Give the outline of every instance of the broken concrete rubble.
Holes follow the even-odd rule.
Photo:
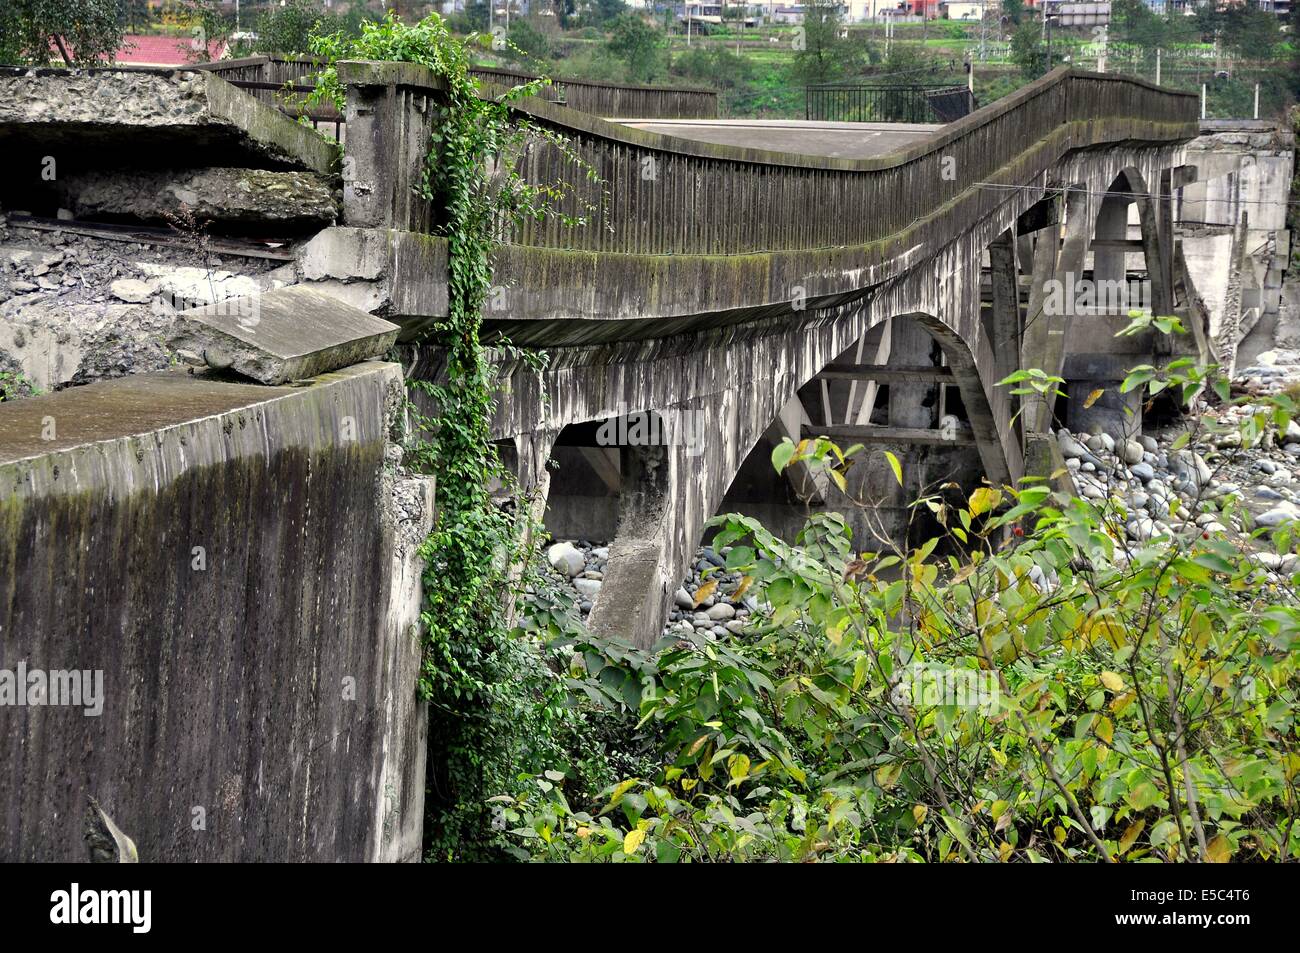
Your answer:
[[[272,230],[272,234],[320,229],[334,223],[338,209],[334,191],[326,178],[310,172],[227,168],[208,168],[191,170],[93,171],[66,177],[59,181],[65,203],[81,218],[108,217],[116,219],[127,217],[149,222],[169,222],[182,215],[192,215],[194,219],[216,227],[253,226]]]
[[[46,391],[70,384],[80,384],[147,371],[164,369],[172,362],[164,341],[173,319],[144,305],[98,303],[62,304],[49,293],[40,291],[15,297],[0,304],[0,368],[24,375],[37,390]]]
[[[252,296],[295,280],[293,269],[262,258],[225,259],[188,248],[162,248],[7,225],[0,217],[0,369],[20,376],[41,392],[169,367],[175,360],[166,343],[177,310],[237,296]],[[206,263],[209,267],[177,263]]]
[[[268,292],[246,306],[238,298],[178,314],[171,342],[175,349],[197,355],[211,368],[228,369],[266,384],[278,384],[316,376],[384,354],[396,342],[398,327],[312,289],[293,287]]]

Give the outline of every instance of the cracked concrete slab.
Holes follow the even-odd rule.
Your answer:
[[[322,292],[302,287],[287,287],[249,298],[232,299],[178,314],[171,343],[177,350],[199,356],[210,368],[229,369],[265,384],[273,385],[316,376],[384,354],[396,342],[398,326],[368,314]]]
[[[337,145],[208,71],[106,69],[89,71],[35,70],[0,72],[0,146],[16,161],[49,156],[55,160],[57,177],[72,169],[108,166],[165,168],[177,164],[177,155],[202,154],[204,166],[247,165],[269,168],[303,168],[327,175],[338,167]]]
[[[333,224],[338,214],[338,201],[328,179],[311,172],[229,168],[206,168],[186,170],[98,170],[64,177],[59,181],[64,203],[80,218],[110,217],[116,219],[127,217],[149,222],[169,222],[188,215],[201,222],[219,227],[254,226],[278,230],[271,234],[316,230]]]

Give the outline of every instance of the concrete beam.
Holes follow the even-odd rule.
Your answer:
[[[824,470],[814,470],[806,462],[800,461],[791,464],[785,468],[784,474],[797,498],[802,502],[820,505],[825,503],[829,488],[830,479]],[[801,401],[797,395],[789,400],[781,410],[768,433],[769,441],[775,446],[788,439],[797,445],[803,437],[803,428],[810,423]]]
[[[804,437],[815,438],[821,436],[867,444],[892,444],[936,446],[973,446],[976,442],[972,433],[966,428],[958,428],[951,432],[936,428],[931,429],[870,425],[844,425],[826,426],[806,425],[801,432]]]
[[[817,376],[829,380],[839,380],[917,383],[954,383],[951,368],[928,365],[831,364]]]
[[[581,446],[579,451],[608,489],[617,493],[621,488],[620,452],[618,448],[606,447],[593,447]]]
[[[995,361],[993,376],[995,380],[1001,380],[1019,368],[1020,349],[1024,323],[1024,317],[1021,307],[1017,259],[1017,246],[1014,230],[1006,230],[989,245],[990,265],[991,307],[980,314],[986,315],[985,330]]]

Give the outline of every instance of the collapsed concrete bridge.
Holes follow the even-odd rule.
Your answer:
[[[1115,338],[1131,307],[1196,315],[1196,297],[1172,211],[1196,176],[1185,149],[1199,134],[1195,98],[1134,79],[1061,70],[949,126],[920,129],[720,122],[702,118],[697,98],[663,94],[652,122],[611,122],[550,101],[520,103],[530,122],[564,136],[600,181],[546,141],[532,142],[519,164],[530,179],[566,184],[570,213],[595,209],[585,229],[539,223],[502,233],[485,321],[500,382],[493,430],[527,490],[544,499],[552,532],[612,539],[607,571],[588,623],[596,630],[651,644],[708,519],[723,508],[750,510],[785,532],[812,506],[844,511],[864,541],[871,527],[902,536],[917,489],[942,482],[1002,484],[1055,471],[1053,420],[1132,431],[1143,411],[1117,392],[1126,368],[1171,348],[1152,334]],[[442,354],[421,335],[447,313],[447,243],[429,234],[444,217],[416,191],[444,83],[411,64],[341,64],[348,96],[339,156],[213,72],[124,79],[172,112],[141,111],[154,139],[189,144],[152,157],[153,174],[192,189],[194,168],[218,164],[242,182],[261,172],[340,191],[334,226],[306,233],[288,279],[335,302],[295,296],[302,326],[360,327],[369,313],[399,326],[398,364],[370,363],[268,387],[168,374],[78,387],[0,408],[0,497],[13,530],[0,552],[4,660],[58,653],[59,627],[157,659],[174,650],[172,626],[201,665],[218,665],[234,694],[201,718],[148,710],[148,700],[188,684],[179,672],[141,676],[128,665],[117,678],[138,678],[129,711],[109,709],[110,734],[51,733],[65,747],[105,748],[84,777],[29,745],[23,770],[62,792],[48,811],[28,792],[0,787],[1,801],[40,818],[0,843],[7,856],[46,856],[87,789],[113,805],[151,856],[181,858],[412,858],[419,855],[421,709],[399,686],[418,666],[416,540],[432,518],[426,487],[395,472],[395,382],[442,375]],[[149,626],[148,585],[130,589],[109,607],[73,600],[75,618],[59,615],[57,561],[28,566],[32,550],[67,543],[112,558],[98,531],[176,524],[146,576],[166,588],[169,624]],[[37,168],[45,141],[72,143],[89,134],[107,156],[128,154],[133,122],[102,121],[72,101],[34,119],[0,111],[0,137]],[[889,449],[904,463],[905,487],[869,454],[843,491],[798,469],[779,479],[767,461],[770,443],[812,435]],[[1060,407],[1020,406],[998,382],[1019,368],[1040,368],[1068,380]],[[208,798],[221,803],[221,823],[262,834],[222,844],[189,836],[185,809]],[[177,571],[205,538],[242,568],[222,583]],[[301,613],[295,644],[315,651],[275,653],[257,670],[258,646]],[[329,692],[340,677],[371,687],[358,721]],[[228,751],[287,710],[288,725],[246,758]],[[44,445],[31,432],[45,417],[94,419]],[[69,190],[74,203],[104,191],[82,158]],[[219,604],[228,616],[210,644],[196,642],[204,611]],[[669,440],[634,439],[638,414],[668,423]],[[345,548],[303,546],[342,520],[350,526]],[[261,551],[237,544],[231,526],[258,519]],[[1215,355],[1203,321],[1189,320],[1193,353]],[[258,334],[221,315],[238,348],[259,346]],[[143,809],[159,786],[169,792],[167,819]],[[138,572],[151,559],[148,532],[130,548]],[[346,578],[365,578],[379,605],[367,608]],[[266,317],[291,326],[293,309],[282,296]],[[159,758],[158,738],[186,754],[176,767]],[[224,471],[251,495],[216,494]],[[197,586],[200,609],[186,610],[185,585]],[[110,70],[90,77],[88,89],[111,87]],[[278,684],[294,686],[288,710],[275,697]],[[327,502],[334,481],[347,488],[342,504]],[[18,746],[31,734],[22,725],[3,738]],[[691,102],[686,120],[670,114],[677,99]],[[286,568],[300,559],[307,571],[295,584]],[[100,573],[101,585],[125,586],[121,574]],[[517,349],[545,353],[541,368]]]
[[[522,483],[546,491],[551,457],[602,478],[594,495],[618,500],[601,508],[551,498],[551,521],[577,533],[576,512],[604,512],[613,539],[605,580],[589,619],[594,628],[649,644],[659,636],[672,593],[710,518],[763,437],[819,435],[892,447],[909,470],[908,486],[894,492],[869,464],[846,495],[874,501],[898,532],[923,471],[1014,483],[1046,450],[1051,419],[1036,407],[1020,410],[998,382],[1018,368],[1071,369],[1072,390],[1111,386],[1159,345],[1150,335],[1115,340],[1132,300],[1081,321],[1046,306],[1053,283],[1125,282],[1130,250],[1141,255],[1155,313],[1175,313],[1175,258],[1171,207],[1175,189],[1195,177],[1182,163],[1183,146],[1198,135],[1194,98],[1129,78],[1059,71],[958,122],[923,134],[888,154],[849,158],[807,153],[838,151],[853,131],[810,123],[802,152],[780,152],[719,142],[718,123],[635,124],[677,131],[671,136],[534,101],[519,107],[532,122],[562,135],[602,180],[592,184],[562,150],[538,141],[522,160],[530,179],[566,185],[572,215],[593,208],[588,227],[568,230],[553,222],[510,231],[496,257],[486,328],[515,346],[546,350],[547,368],[502,358],[495,435],[513,443]],[[353,161],[344,196],[343,225],[317,234],[301,258],[304,278],[402,325],[411,340],[446,311],[446,247],[425,234],[440,214],[414,196],[422,156],[405,145],[425,142],[443,86],[432,74],[406,64],[351,63],[340,68],[348,89],[347,154]],[[692,416],[707,437],[698,457],[685,445],[605,448],[592,445],[590,422],[640,412]],[[407,373],[436,378],[440,355],[412,342]],[[1133,427],[1116,397],[1085,412]],[[963,418],[945,437],[937,427],[950,406]],[[1140,239],[1128,239],[1129,205],[1137,207]],[[820,505],[853,509],[821,486]],[[748,134],[759,143],[768,134],[760,125]]]

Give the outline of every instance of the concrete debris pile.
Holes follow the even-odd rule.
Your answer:
[[[152,246],[21,227],[0,216],[0,370],[21,375],[42,391],[165,368],[174,363],[172,350],[166,344],[179,309],[257,295],[296,282],[293,266],[273,260],[205,254],[201,248]]]

